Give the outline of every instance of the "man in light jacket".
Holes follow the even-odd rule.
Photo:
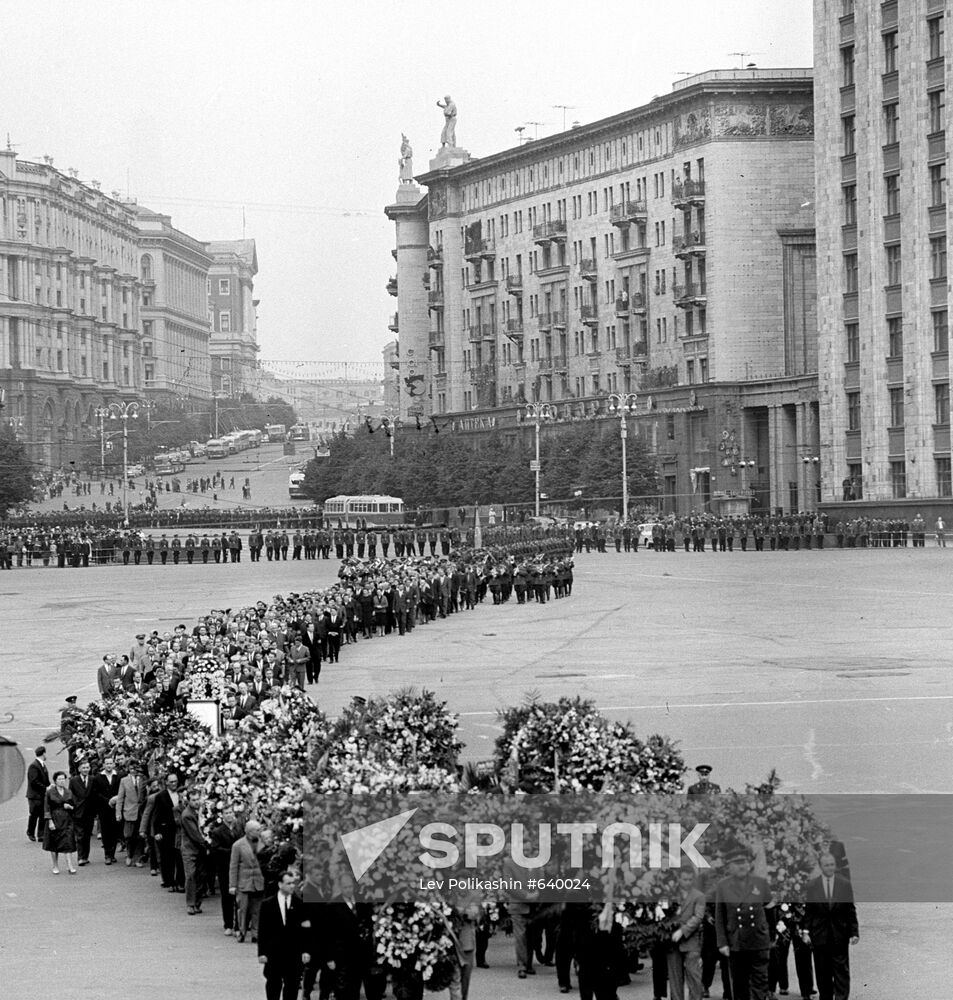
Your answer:
[[[258,924],[258,916],[264,890],[264,877],[257,857],[260,846],[261,824],[254,820],[249,820],[245,825],[245,835],[232,844],[229,871],[229,893],[236,896],[238,913],[238,928],[237,937],[240,942],[244,941],[247,933],[251,933],[253,942],[257,940]]]
[[[670,996],[682,1000],[684,993],[684,986],[687,982],[689,1000],[701,1000],[703,993],[701,947],[702,941],[701,930],[706,910],[706,896],[695,885],[695,870],[687,866],[679,871],[679,908],[677,916],[678,926],[672,934],[672,948],[668,953],[668,974],[670,986]]]

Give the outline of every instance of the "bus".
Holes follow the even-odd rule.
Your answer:
[[[165,476],[178,474],[185,471],[185,459],[182,453],[176,451],[164,453],[157,453],[153,459],[155,475],[160,476]],[[190,453],[186,452],[186,456]]]
[[[311,436],[309,425],[298,423],[300,424],[293,425],[290,431],[291,440],[296,441],[309,441]]]
[[[270,442],[280,442],[284,440],[286,432],[286,428],[284,424],[274,424],[270,425],[265,425],[264,432],[268,437]]]
[[[206,441],[206,457],[210,459],[225,458],[229,454],[226,442],[222,439],[217,438]]]
[[[405,524],[404,500],[395,497],[376,495],[343,496],[328,498],[323,505],[324,514],[332,523],[339,520],[347,524],[359,518],[364,519],[370,525]]]
[[[309,499],[309,495],[304,491],[303,486],[306,474],[302,471],[295,471],[290,474],[289,479],[289,495],[290,499]]]

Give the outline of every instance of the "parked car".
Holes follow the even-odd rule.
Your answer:
[[[128,466],[127,470],[129,478],[140,476],[144,474],[144,467],[140,464],[136,464]]]

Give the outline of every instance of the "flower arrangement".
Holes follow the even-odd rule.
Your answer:
[[[456,945],[451,928],[452,908],[443,901],[419,902],[393,903],[380,908],[374,913],[373,922],[377,951],[381,964],[389,966],[398,975],[418,975],[427,985],[446,964],[456,960]]]

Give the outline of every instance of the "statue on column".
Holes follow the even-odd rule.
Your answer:
[[[438,100],[435,104],[443,110],[445,122],[441,135],[441,147],[446,148],[456,148],[455,130],[457,115],[457,108],[450,95],[446,95],[443,102]]]
[[[402,133],[402,139],[399,162],[399,178],[401,183],[411,184],[414,182],[413,173],[413,151],[406,135]]]

